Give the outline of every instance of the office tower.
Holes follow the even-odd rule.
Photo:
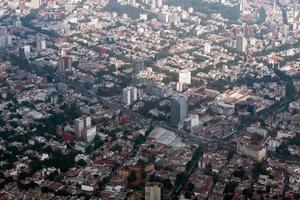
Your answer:
[[[145,67],[144,62],[144,60],[140,59],[138,60],[136,60],[133,65],[133,81],[136,81],[134,82],[138,81],[139,77],[140,79],[140,74],[141,74]]]
[[[44,39],[40,38],[37,40],[37,45],[36,43],[37,47],[36,45],[37,51],[40,51],[38,52],[42,51],[46,49],[46,41]]]
[[[72,58],[68,57],[62,57],[64,58],[60,58],[58,62],[58,68],[59,72],[62,72],[63,73],[67,71],[72,71]]]
[[[184,84],[191,84],[191,71],[185,70],[183,70],[179,72],[179,78],[178,82]]]
[[[96,127],[92,126],[91,123],[91,117],[89,116],[83,116],[83,117],[75,119],[75,135],[77,139],[83,139],[89,142],[93,140],[96,134]]]
[[[87,127],[85,130],[83,138],[84,139],[88,142],[90,142],[95,138],[96,134],[96,127],[89,126],[91,127]]]
[[[128,88],[124,88],[122,92],[123,92],[123,103],[126,105],[130,105],[131,103],[131,97],[130,90]]]
[[[123,89],[123,103],[126,105],[130,105],[135,101],[137,100],[137,88],[132,86],[128,87]]]
[[[137,88],[135,87],[131,87],[131,97],[132,103],[137,100],[138,95],[137,92]]]
[[[145,200],[161,200],[161,189],[159,185],[160,184],[154,183],[147,183],[145,187]]]
[[[26,59],[30,57],[31,50],[29,45],[25,45],[24,47],[19,48],[19,57],[24,58]]]
[[[86,127],[90,127],[91,125],[91,117],[89,116],[85,116],[83,117],[84,121],[84,126]]]
[[[245,8],[245,2],[242,0],[240,0],[238,6],[239,4],[239,8],[240,12],[244,12]]]
[[[240,35],[237,39],[237,51],[242,52],[246,52],[247,44],[247,39],[245,37],[241,36]]]
[[[12,40],[11,36],[8,33],[6,28],[4,27],[0,27],[0,48],[5,48],[12,45]]]
[[[76,119],[75,120],[75,135],[77,139],[78,139],[82,138],[84,129],[85,128],[84,123],[84,119],[80,118]]]
[[[176,85],[176,91],[181,92],[183,91],[183,83],[177,82]]]
[[[206,44],[205,42],[204,48],[204,52],[205,54],[209,54],[211,51],[211,43],[207,42]]]
[[[184,120],[184,126],[186,130],[190,130],[194,128],[199,126],[200,122],[199,117],[198,115],[193,115],[191,116],[190,116]]]
[[[184,120],[187,116],[188,110],[188,97],[182,94],[176,93],[178,94],[174,94],[171,99],[171,124],[175,126],[178,126],[179,123],[182,124]]]

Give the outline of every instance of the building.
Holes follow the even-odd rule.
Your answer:
[[[140,14],[140,20],[142,20],[147,21],[147,14]]]
[[[198,115],[191,115],[191,116],[185,119],[184,122],[184,128],[187,130],[192,130],[192,129],[200,126],[200,122],[199,117]]]
[[[188,111],[188,97],[182,94],[176,93],[178,94],[174,94],[171,99],[171,124],[175,126],[177,126],[180,124],[178,123],[183,124],[184,119],[187,117]]]
[[[161,82],[158,82],[151,86],[151,94],[159,97],[165,98],[171,96],[173,93],[172,87]]]
[[[242,135],[238,138],[237,145],[237,152],[242,155],[250,157],[257,160],[262,160],[267,157],[266,156],[266,138],[264,132],[262,131],[263,129],[252,128],[250,131],[250,128],[247,132],[240,134]]]
[[[72,58],[70,57],[63,57],[59,59],[58,64],[58,68],[59,72],[62,72],[63,73],[67,71],[71,71],[73,70],[72,67]]]
[[[90,142],[95,138],[96,134],[96,127],[95,127],[89,126],[91,127],[87,127],[85,130],[84,140],[85,138],[87,142]]]
[[[170,18],[169,13],[163,12],[159,12],[161,13],[158,13],[157,17],[160,22],[165,23],[169,23],[169,16]]]
[[[245,53],[243,52],[246,52],[247,46],[247,39],[245,37],[241,36],[240,35],[237,39],[237,51]]]
[[[75,135],[77,139],[83,139],[89,142],[93,140],[96,135],[96,127],[93,127],[91,124],[91,117],[89,116],[83,116],[83,117],[75,119]]]
[[[147,183],[145,187],[145,200],[161,200],[161,189],[158,183]]]
[[[10,35],[8,33],[6,28],[2,27],[0,27],[0,48],[5,48],[12,45],[12,39]]]
[[[80,118],[76,119],[75,120],[75,135],[77,139],[82,138],[83,133],[84,129],[85,125],[84,127],[85,122],[84,124],[84,119]]]
[[[177,82],[181,83],[186,84],[191,84],[191,71],[183,70],[184,71],[180,71],[179,74],[179,81]]]
[[[211,43],[207,42],[206,44],[205,42],[204,48],[204,52],[205,54],[209,54],[211,51]]]
[[[41,5],[41,3],[42,5],[41,0],[30,0],[29,5],[28,6],[32,9],[38,9]]]
[[[36,45],[37,51],[40,51],[38,52],[42,51],[46,49],[46,41],[44,39],[40,38],[41,39],[38,39],[36,44],[37,46]]]
[[[240,0],[239,3],[239,8],[240,12],[244,12],[245,8],[245,2],[242,0]]]
[[[183,91],[183,83],[177,82],[176,85],[176,91],[181,92]]]
[[[24,58],[29,58],[30,56],[31,50],[29,45],[25,45],[24,47],[19,48],[19,57]]]
[[[133,74],[132,72],[133,81],[136,82],[140,79],[142,71],[145,69],[144,60],[140,59],[139,59],[135,61],[133,65]]]
[[[137,93],[137,88],[132,86],[130,86],[123,89],[123,103],[126,105],[130,105],[135,101],[136,101],[138,96]]]

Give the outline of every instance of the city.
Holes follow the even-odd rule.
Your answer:
[[[0,200],[63,200],[67,199],[114,200],[174,200],[202,199],[213,200],[273,199],[294,200],[300,199],[300,0],[0,0]]]

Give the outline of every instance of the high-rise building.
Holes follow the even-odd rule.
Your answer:
[[[82,138],[84,129],[85,128],[84,123],[85,125],[84,120],[83,118],[77,118],[79,119],[75,119],[75,135],[77,139],[78,139]]]
[[[179,72],[179,78],[178,82],[184,84],[191,84],[191,71],[185,70],[183,70]]]
[[[137,88],[132,86],[130,86],[123,89],[123,103],[126,105],[130,105],[135,101],[137,100]]]
[[[40,38],[37,40],[36,46],[37,44],[36,49],[37,47],[37,51],[40,51],[38,52],[45,50],[46,48],[46,41],[44,39]]]
[[[183,83],[179,82],[177,82],[176,85],[176,91],[181,92],[183,91]]]
[[[242,0],[240,0],[238,6],[239,4],[239,8],[240,12],[244,12],[245,8],[245,2]]]
[[[211,51],[211,43],[207,42],[206,44],[205,42],[204,48],[204,52],[205,54],[209,54]]]
[[[133,75],[132,73],[133,81],[135,82],[139,80],[140,76],[140,75],[145,68],[144,60],[140,59],[139,59],[135,61],[133,65]]]
[[[85,116],[83,117],[84,121],[84,126],[86,127],[90,127],[91,125],[91,117],[89,116]]]
[[[0,27],[0,48],[5,48],[12,45],[12,40],[11,35],[8,34],[10,33],[8,33],[6,28],[4,27]]]
[[[89,116],[83,116],[83,117],[76,119],[75,120],[75,135],[77,139],[83,139],[89,142],[93,140],[96,134],[96,127],[92,126],[91,123],[91,117]]]
[[[241,36],[240,35],[237,39],[237,51],[242,52],[246,52],[247,46],[247,39],[245,37]]]
[[[30,46],[29,45],[25,45],[24,47],[19,48],[19,57],[26,58],[26,59],[30,57],[31,51]]]
[[[83,137],[84,137],[84,139],[88,142],[90,142],[95,138],[96,134],[96,128],[95,126],[91,126],[86,128],[84,133],[85,133]]]
[[[72,58],[70,57],[62,57],[64,58],[60,58],[58,62],[58,68],[59,72],[62,72],[63,73],[67,71],[72,71]]]
[[[145,187],[145,200],[161,200],[161,189],[158,183],[147,183]]]
[[[188,112],[188,97],[182,94],[176,93],[178,94],[174,94],[171,99],[171,124],[175,126],[178,126],[179,123],[182,124],[184,120],[187,116]]]

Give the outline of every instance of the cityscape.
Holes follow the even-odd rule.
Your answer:
[[[206,200],[300,200],[300,0],[0,0],[0,200]]]

